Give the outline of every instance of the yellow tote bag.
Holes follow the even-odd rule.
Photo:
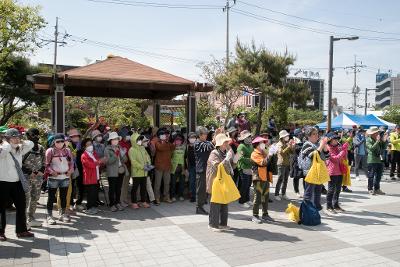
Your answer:
[[[298,207],[291,203],[289,203],[287,208],[285,212],[289,215],[288,216],[289,220],[294,222],[298,223],[300,219],[299,210],[300,210],[299,207]]]
[[[313,156],[313,160],[312,165],[305,179],[306,182],[309,183],[314,184],[321,185],[331,180],[325,163],[320,157],[318,152],[315,151]]]
[[[217,174],[213,182],[212,187],[211,202],[221,204],[227,204],[236,200],[240,198],[240,194],[237,188],[230,175],[226,171],[222,163],[221,162],[218,166]]]
[[[343,174],[343,178],[342,185],[345,186],[351,186],[350,167],[351,168],[348,164],[348,160],[346,159],[342,161],[342,163],[345,167],[346,165],[346,174]]]

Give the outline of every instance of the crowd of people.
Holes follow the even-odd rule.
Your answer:
[[[214,131],[201,126],[193,133],[165,128],[133,129],[129,127],[123,127],[117,131],[112,131],[95,124],[83,135],[76,129],[71,129],[66,133],[49,134],[46,144],[40,144],[40,137],[44,134],[34,127],[23,133],[16,129],[0,128],[0,209],[1,215],[0,240],[5,242],[6,210],[14,204],[16,211],[16,232],[18,237],[34,237],[31,228],[43,226],[35,216],[37,205],[41,195],[47,193],[47,225],[53,225],[59,222],[71,222],[70,215],[80,211],[95,216],[99,211],[98,206],[107,205],[111,212],[119,212],[129,207],[134,210],[187,199],[195,204],[194,213],[209,216],[209,228],[214,231],[228,230],[228,204],[214,203],[210,200],[214,180],[220,163],[232,178],[240,193],[239,204],[245,209],[251,209],[252,222],[267,223],[273,220],[268,213],[269,202],[290,200],[286,193],[289,177],[293,178],[293,188],[298,198],[310,201],[318,210],[322,210],[321,195],[326,193],[326,212],[333,214],[344,212],[340,204],[340,192],[351,192],[350,167],[354,167],[355,178],[359,179],[360,170],[364,170],[368,178],[368,192],[372,195],[385,195],[379,185],[387,162],[391,162],[390,179],[400,178],[400,126],[391,133],[373,126],[367,130],[357,126],[350,130],[331,131],[327,133],[311,126],[277,131],[274,121],[270,119],[268,129],[254,137],[245,113],[240,113],[225,126]],[[326,163],[330,178],[326,188],[324,184],[305,179],[317,156]],[[274,192],[270,194],[274,174],[276,181]],[[100,191],[108,192],[101,201]],[[55,203],[57,207],[58,217],[53,213]],[[300,191],[300,180],[305,190]],[[104,185],[107,180],[108,190],[104,190]]]

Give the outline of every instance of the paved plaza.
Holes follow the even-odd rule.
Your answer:
[[[197,266],[351,266],[400,266],[400,181],[383,180],[382,189],[389,194],[385,196],[371,196],[367,194],[365,176],[363,181],[352,180],[354,193],[341,193],[342,207],[348,212],[344,214],[329,216],[324,214],[321,225],[314,227],[308,227],[289,222],[284,212],[288,201],[270,203],[270,214],[276,222],[257,225],[251,222],[251,210],[242,208],[236,203],[230,205],[229,219],[230,231],[216,233],[207,229],[208,216],[194,215],[195,205],[187,201],[161,205],[147,209],[134,210],[128,209],[122,212],[113,213],[105,209],[95,216],[78,213],[70,223],[58,223],[57,225],[34,229],[35,240],[16,239],[13,225],[8,225],[6,233],[9,240],[0,244],[0,266],[55,266],[59,267],[66,266]],[[45,210],[43,205],[47,199],[43,196],[40,201],[39,219],[45,221]],[[290,178],[288,195],[297,203]],[[11,212],[8,216],[9,223],[14,223],[14,216]]]

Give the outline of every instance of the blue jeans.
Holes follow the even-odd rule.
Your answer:
[[[184,188],[185,176],[182,174],[184,173],[176,173],[172,174],[171,172],[171,183],[170,194],[171,198],[174,197],[183,197]],[[176,186],[177,182],[179,183],[178,186],[178,192],[176,192]]]
[[[69,178],[63,179],[58,179],[48,178],[48,187],[51,188],[62,188],[69,187]]]
[[[240,188],[240,194],[241,196],[238,203],[243,204],[249,201],[250,201],[250,188],[252,180],[252,176],[250,175],[245,174],[241,171],[239,171],[239,176],[241,181]]]
[[[313,203],[315,207],[319,210],[322,210],[321,201],[321,197],[322,185],[318,185],[305,182],[305,189],[304,196],[304,200],[307,200]]]
[[[379,190],[380,188],[380,183],[383,171],[383,163],[368,163],[368,189],[369,191],[374,190]]]
[[[195,166],[191,166],[193,167],[189,167],[189,182],[191,197],[191,201],[195,202],[196,200],[196,170]]]

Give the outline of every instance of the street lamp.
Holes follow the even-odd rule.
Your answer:
[[[331,127],[332,107],[331,108],[332,96],[332,87],[333,67],[333,45],[334,41],[345,40],[350,40],[350,41],[359,39],[359,37],[357,36],[347,37],[335,38],[334,36],[330,36],[330,41],[329,60],[329,64],[328,83],[328,114],[327,127],[327,131],[330,131]]]
[[[378,89],[374,88],[370,88],[372,89],[366,88],[365,89],[365,103],[364,110],[364,114],[367,115],[367,92],[370,91],[375,91]]]

